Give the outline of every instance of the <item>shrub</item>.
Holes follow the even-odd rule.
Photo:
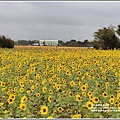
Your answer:
[[[1,36],[0,37],[0,47],[5,48],[13,48],[14,46],[14,41],[9,38],[8,38],[3,35]]]

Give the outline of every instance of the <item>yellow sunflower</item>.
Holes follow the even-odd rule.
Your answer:
[[[20,92],[24,92],[24,88],[22,86],[20,89]]]
[[[14,103],[14,99],[10,98],[9,97],[7,101],[9,104],[13,104]]]
[[[4,114],[7,114],[8,112],[8,110],[4,110]]]
[[[59,90],[61,86],[61,84],[57,84],[56,87],[57,90]]]
[[[40,93],[36,93],[36,97],[40,97]]]
[[[26,104],[22,103],[20,105],[20,109],[22,110],[26,110]]]
[[[35,85],[37,89],[39,87],[39,83],[37,83]]]
[[[92,96],[92,92],[90,90],[88,93],[88,96]]]
[[[48,116],[47,119],[52,119],[54,117],[52,116]]]
[[[76,114],[71,117],[73,118],[81,118],[81,114]]]
[[[98,103],[99,102],[99,98],[97,97],[93,97],[92,100],[93,103]]]
[[[53,94],[53,90],[51,88],[49,91],[50,94]]]
[[[107,97],[107,93],[105,92],[103,92],[102,95],[105,99]]]
[[[87,102],[86,104],[86,108],[89,110],[91,110],[93,107],[93,103],[91,102]]]
[[[75,85],[75,82],[72,80],[70,83],[70,85],[71,87]]]
[[[86,92],[82,92],[82,96],[86,96]]]
[[[58,107],[58,112],[62,112],[63,110],[63,108],[62,107]]]
[[[118,110],[120,110],[120,103],[118,103],[118,104],[117,107],[118,105]]]
[[[4,105],[4,103],[2,102],[0,102],[0,107]]]
[[[27,90],[27,94],[30,94],[32,92],[29,90]]]
[[[21,99],[21,103],[23,103],[27,101],[27,97],[24,95]]]
[[[50,102],[52,102],[52,97],[50,95],[48,98],[49,103]]]
[[[46,93],[47,89],[48,88],[44,87],[42,89],[43,93]]]
[[[48,112],[48,107],[46,106],[42,106],[40,110],[40,112],[42,115],[46,115]]]
[[[80,95],[78,93],[76,96],[76,101],[80,102],[81,100]]]
[[[86,85],[82,85],[81,88],[82,91],[86,91]]]
[[[12,94],[8,97],[10,98],[14,100],[15,100],[15,96],[16,95]]]
[[[114,104],[115,102],[114,98],[110,98],[109,102],[111,103],[109,104]]]

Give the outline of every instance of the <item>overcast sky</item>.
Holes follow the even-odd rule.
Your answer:
[[[0,35],[4,35],[14,40],[19,40],[23,39],[28,40],[32,40],[37,39],[35,40],[44,39],[60,39],[64,41],[75,39],[81,41],[85,41],[83,40],[88,39],[90,42],[93,38],[93,33],[97,31],[99,28],[103,27],[107,27],[111,24],[117,27],[117,26],[120,22],[120,2],[109,2],[111,1],[103,2],[87,2],[89,1],[83,2],[56,2],[42,2],[38,1],[40,2],[0,2]]]

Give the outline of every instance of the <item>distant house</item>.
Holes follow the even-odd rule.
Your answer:
[[[39,43],[33,43],[32,46],[39,46]]]
[[[93,44],[92,43],[88,43],[87,46],[89,48],[94,48]]]
[[[40,47],[41,46],[58,46],[58,40],[39,40]]]

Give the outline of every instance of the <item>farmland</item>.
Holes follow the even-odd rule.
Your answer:
[[[15,49],[0,49],[0,112],[0,118],[119,118],[120,116],[120,54],[120,50],[101,50],[77,48],[53,47],[37,47],[35,46],[31,47],[15,46]]]

